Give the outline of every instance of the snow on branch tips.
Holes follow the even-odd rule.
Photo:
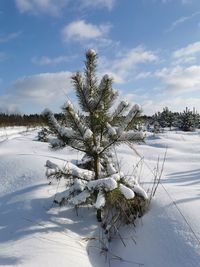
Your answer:
[[[121,101],[114,112],[113,113],[111,117],[112,121],[113,120],[122,115],[123,115],[123,114],[127,109],[129,105],[128,102],[124,101]]]
[[[120,128],[119,129],[120,132],[126,130],[131,122],[132,122],[134,118],[135,118],[141,113],[141,109],[139,105],[135,104],[130,110],[126,117],[125,117],[123,122]]]
[[[94,172],[89,170],[83,169],[78,167],[72,163],[71,162],[67,162],[64,167],[60,166],[57,165],[48,160],[46,163],[46,167],[47,169],[46,174],[48,178],[58,175],[61,179],[62,177],[66,179],[73,177],[74,179],[77,178],[81,180],[89,181],[93,179],[94,179]]]
[[[73,128],[75,128],[74,131],[77,127],[79,131],[79,132],[84,140],[89,139],[92,137],[92,132],[83,122],[76,111],[75,110],[71,102],[69,101],[67,101],[63,106],[62,108],[64,112],[66,112],[69,117]]]
[[[134,192],[129,188],[126,186],[122,184],[120,184],[119,188],[122,194],[127,199],[133,199],[135,196]]]

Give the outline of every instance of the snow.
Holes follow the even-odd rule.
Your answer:
[[[106,81],[110,79],[109,75],[107,74],[106,73],[103,77],[104,80]]]
[[[133,110],[135,111],[139,111],[137,112],[142,111],[142,107],[141,109],[140,105],[136,104],[133,106]]]
[[[108,130],[108,135],[112,136],[112,137],[117,135],[116,129],[113,127],[108,123],[107,122],[106,126]]]
[[[76,176],[82,178],[86,180],[91,180],[94,176],[94,172],[92,171],[82,169],[73,164],[69,162],[68,162],[65,169],[66,173],[72,174],[72,176]]]
[[[97,199],[95,205],[94,205],[96,209],[100,209],[100,208],[104,207],[106,201],[105,198],[104,194],[101,189],[98,194]]]
[[[15,138],[19,136],[21,135],[19,134],[23,134],[25,135],[29,130],[30,132],[31,128],[28,128],[24,126],[15,126],[13,127],[4,127],[0,128],[0,142],[2,142],[6,140]]]
[[[53,147],[60,147],[64,146],[64,142],[63,141],[58,139],[58,138],[53,137],[49,137],[48,140],[48,141],[51,145]]]
[[[62,134],[60,135],[68,138],[72,138],[75,134],[75,132],[70,128],[61,126],[59,129],[59,133]]]
[[[112,121],[118,117],[119,116],[123,114],[126,109],[127,107],[128,109],[129,103],[125,101],[121,101],[116,108],[113,113],[111,117],[111,121]]]
[[[118,181],[122,178],[120,177],[123,177],[124,174],[121,172],[117,172],[119,173],[116,173],[110,176],[115,180]]]
[[[73,103],[72,105],[71,101],[67,100],[69,101],[66,101],[64,105],[63,104],[62,109],[65,109],[74,110]]]
[[[85,131],[83,139],[86,140],[91,139],[93,135],[93,133],[88,127]]]
[[[64,149],[56,153],[52,153],[47,144],[41,142],[33,141],[37,135],[37,131],[18,134],[13,138],[1,143],[0,156],[0,266],[41,267],[46,266],[50,267],[57,266],[67,266],[71,267],[88,266],[92,266],[87,253],[87,243],[82,238],[92,235],[96,219],[92,212],[80,209],[78,218],[73,208],[52,208],[53,199],[57,189],[57,185],[53,185],[49,186],[45,174],[45,163],[47,159],[51,159],[59,165],[64,165],[65,160],[77,159],[77,153]],[[23,132],[24,128],[20,128],[18,132]],[[9,135],[10,130],[6,129]]]
[[[140,185],[136,184],[135,184],[132,189],[133,189],[134,192],[140,196],[141,196],[145,199],[148,199],[148,196],[146,192]]]
[[[79,194],[73,198],[72,197],[69,201],[70,204],[74,204],[72,205],[75,206],[83,203],[86,202],[86,201],[90,196],[91,195],[89,191],[87,190],[85,190]]]
[[[123,196],[124,195],[125,198],[128,199],[133,199],[135,196],[134,192],[132,191],[134,190],[132,190],[126,186],[122,184],[121,185],[120,183],[119,188],[121,192]]]
[[[121,101],[112,115],[112,118],[114,118],[120,115],[124,110],[126,108],[130,105],[129,104],[127,101]]]
[[[56,164],[52,162],[49,160],[47,160],[46,163],[46,167],[48,167],[50,169],[60,170],[60,167]]]
[[[93,49],[89,49],[87,52],[88,55],[96,56],[96,51]]]
[[[63,110],[65,110],[66,109],[68,113],[70,113],[73,118],[73,119],[76,123],[77,127],[78,127],[80,132],[81,132],[81,139],[85,140],[86,141],[92,138],[93,134],[93,133],[81,120],[81,119],[78,114],[75,110],[74,107],[70,101],[68,101],[62,106]],[[72,138],[77,135],[76,134],[72,129],[59,126],[58,133],[59,131],[60,135],[68,138]],[[56,123],[55,126],[56,128]]]
[[[117,184],[116,180],[111,177],[105,177],[107,178],[103,178],[101,179],[95,180],[88,182],[87,187],[90,190],[100,189],[104,189],[106,191],[111,191],[117,188]]]
[[[73,187],[75,191],[83,191],[85,189],[87,182],[83,180],[77,179],[75,179],[74,182]]]
[[[50,150],[48,144],[36,141],[37,131],[24,132],[25,128],[20,128],[12,134],[12,129],[5,128],[0,131],[2,138],[0,153],[0,266],[41,267],[45,266],[76,267],[80,266],[89,267],[109,267],[109,261],[106,261],[105,253],[101,253],[99,240],[100,226],[96,221],[94,209],[85,207],[78,209],[78,217],[76,211],[70,207],[57,207],[53,204],[54,194],[65,189],[64,184],[49,184],[45,176],[45,164],[47,160],[53,161],[60,167],[64,167],[66,159],[70,164],[76,163],[83,155],[66,148],[54,151]],[[126,248],[118,235],[109,245],[110,253],[106,254],[112,267],[136,266],[140,263],[147,267],[200,267],[200,218],[199,214],[200,202],[200,136],[199,132],[186,133],[179,131],[169,131],[155,135],[149,133],[145,144],[135,145],[138,154],[125,145],[118,147],[117,151],[121,169],[125,176],[132,177],[133,166],[138,166],[138,179],[146,190],[151,189],[154,179],[152,174],[157,166],[158,156],[160,160],[160,169],[167,148],[167,153],[162,180],[150,205],[149,210],[142,219],[135,222],[136,227],[130,225],[122,229],[121,236],[126,244]],[[8,138],[4,138],[2,133],[6,131]],[[103,203],[101,196],[96,204]],[[121,260],[116,259],[117,255]]]
[[[110,162],[108,162],[106,166],[107,171],[109,175],[112,175],[116,173],[117,172],[112,163]]]
[[[59,135],[68,139],[68,138],[72,138],[75,134],[75,133],[71,128],[62,126],[59,124],[54,115],[50,110],[46,109],[43,111],[43,115],[47,117],[50,123],[54,128]],[[50,142],[52,146],[62,146],[63,144],[64,143],[60,140],[56,138],[49,138],[49,142]]]
[[[134,104],[136,105],[133,105],[131,109],[129,111],[122,124],[119,128],[118,131],[120,133],[124,131],[124,130],[127,126],[138,113],[142,111],[141,110],[139,106],[140,105]]]
[[[52,174],[56,173],[60,170],[61,170],[63,174],[70,175],[75,176],[73,177],[81,178],[87,181],[88,181],[94,178],[94,172],[89,170],[83,169],[78,167],[74,164],[70,162],[66,161],[65,164],[65,166],[60,166],[55,164],[48,160],[47,161],[45,166],[47,167],[47,176],[51,175]]]

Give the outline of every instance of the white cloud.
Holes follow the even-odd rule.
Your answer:
[[[5,43],[9,41],[17,38],[21,33],[22,32],[13,32],[9,34],[8,35],[0,36],[0,43]]]
[[[114,65],[114,69],[121,69],[128,70],[138,64],[142,63],[149,62],[157,60],[157,56],[151,51],[145,50],[142,46],[138,46],[138,47],[128,50],[126,53],[122,54],[121,54],[120,58],[115,61]]]
[[[193,0],[181,0],[182,4],[191,4]]]
[[[195,17],[200,15],[200,11],[196,11],[198,12],[195,12],[188,16],[181,17],[176,20],[173,22],[172,22],[171,26],[165,31],[168,32],[173,31],[175,28],[184,23],[187,21],[188,21],[194,18]]]
[[[26,108],[35,107],[35,106],[41,110],[48,106],[52,106],[54,104],[61,105],[63,102],[63,98],[65,98],[67,93],[69,93],[72,87],[71,84],[71,72],[59,72],[57,73],[43,73],[30,76],[26,76],[15,81],[12,84],[8,89],[8,94],[6,95],[0,96],[0,104],[5,106],[5,103],[7,103],[7,107],[15,107],[13,108],[19,107],[20,110],[22,107]]]
[[[64,41],[67,42],[70,40],[81,41],[95,39],[103,38],[109,31],[111,27],[111,25],[109,24],[93,25],[95,24],[88,23],[83,20],[78,20],[73,22],[72,22],[64,27],[62,31],[62,36]]]
[[[155,112],[162,111],[163,107],[167,107],[174,112],[180,112],[184,110],[187,106],[191,111],[193,108],[193,107],[197,108],[198,111],[200,111],[199,109],[200,103],[200,98],[188,97],[190,98],[179,97],[176,97],[172,98],[167,98],[160,100],[156,99],[152,99],[149,101],[144,101],[143,106],[145,113],[150,114],[154,114]]]
[[[180,0],[180,3],[184,5],[192,3],[193,0]],[[173,0],[161,0],[161,1],[163,4],[167,4],[173,2]],[[160,0],[158,0],[158,1],[159,1]]]
[[[112,71],[112,69],[106,69],[102,68],[104,69],[100,69],[100,73],[101,77],[106,73],[107,74],[111,77],[112,77],[113,81],[117,84],[123,84],[125,81],[123,76],[118,74],[117,72]]]
[[[135,103],[140,104],[143,110],[143,113],[147,115],[152,115],[159,111],[161,111],[165,107],[169,107],[169,109],[175,112],[180,112],[184,110],[186,106],[190,109],[192,110],[194,106],[200,112],[198,109],[200,106],[200,98],[194,97],[189,97],[177,96],[171,97],[171,95],[165,96],[165,98],[160,98],[160,94],[152,94],[151,92],[151,95],[147,94],[142,94],[138,92],[136,93],[122,94],[122,99],[126,100],[130,103]]]
[[[104,7],[109,9],[110,10],[112,9],[115,3],[115,0],[79,0],[81,1],[81,5],[84,7],[99,8]]]
[[[200,52],[200,42],[194,42],[196,43],[189,44],[189,45],[185,47],[175,51],[173,54],[174,58],[179,58],[184,57],[193,56],[198,53]]]
[[[172,65],[178,65],[183,64],[181,65],[185,64],[183,65],[187,64],[187,65],[189,64],[193,64],[197,61],[197,57],[195,56],[188,56],[184,57],[185,56],[181,57],[180,57],[176,59],[176,60],[172,62]]]
[[[116,0],[75,0],[77,1],[69,0],[15,0],[16,6],[21,13],[25,13],[40,14],[45,13],[54,16],[58,16],[62,13],[63,9],[67,6],[69,7],[78,5],[79,7],[84,8],[94,8],[92,9],[101,8],[106,8],[110,10],[112,9],[114,5]]]
[[[152,74],[151,72],[139,72],[135,77],[136,80],[149,78],[150,76],[151,78]]]
[[[46,13],[54,16],[58,16],[61,12],[64,7],[69,3],[69,0],[27,0],[15,0],[18,10],[22,13],[28,12],[29,13],[37,14],[42,13]]]
[[[16,3],[17,8],[21,11],[20,12],[24,13],[23,12],[29,11],[33,9],[33,3],[31,1],[27,0],[17,0],[15,1]]]
[[[69,72],[61,72],[57,73],[44,73],[31,76],[27,76],[23,78],[21,78],[15,81],[12,86],[12,90],[14,90],[17,96],[29,99],[33,102],[41,104],[47,104],[57,100],[58,99],[63,97],[64,92],[68,91],[71,86],[70,81],[71,73]]]
[[[172,68],[165,68],[160,71],[155,72],[155,76],[160,78],[164,83],[166,86],[167,91],[173,91],[176,93],[189,92],[199,90],[200,86],[200,65],[194,65],[187,67],[183,67],[179,66]]]
[[[175,1],[178,3],[176,4],[180,4],[184,5],[192,3],[193,0],[151,0],[152,2],[156,3],[169,4],[174,2]],[[150,0],[142,0],[145,1],[149,2]]]
[[[99,65],[104,67],[105,68],[101,70],[113,76],[115,82],[118,83],[124,83],[132,77],[135,69],[138,65],[146,63],[154,62],[158,60],[158,56],[153,52],[145,49],[144,47],[140,46],[138,46],[138,47],[130,49],[123,53],[118,54],[115,60],[109,60],[105,58],[100,58],[101,61]]]
[[[10,102],[11,98],[11,97],[7,95],[2,95],[4,96],[0,96],[0,113],[11,114],[20,114],[21,112],[19,107],[13,100],[13,103]]]
[[[32,63],[42,66],[45,65],[56,65],[61,63],[65,63],[71,61],[74,56],[73,57],[71,56],[60,56],[52,58],[47,56],[43,56],[39,58],[37,57],[33,57],[31,61],[32,61]]]
[[[175,61],[171,63],[174,65],[185,64],[193,64],[197,61],[198,57],[200,54],[200,42],[196,42],[188,45],[187,46],[177,50],[172,53],[172,56]]]

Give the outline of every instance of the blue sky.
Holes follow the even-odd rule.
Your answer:
[[[73,89],[70,79],[72,73],[83,69],[84,53],[89,47],[97,50],[99,63],[98,70],[99,75],[107,73],[114,77],[114,88],[119,90],[120,98],[142,105],[145,114],[152,114],[166,106],[175,111],[181,111],[187,106],[191,108],[196,107],[200,112],[200,66],[199,62],[200,56],[200,0],[194,0],[8,0],[0,0],[0,111],[19,111],[27,113],[41,112],[44,108],[48,107],[57,112],[68,97],[75,101]]]

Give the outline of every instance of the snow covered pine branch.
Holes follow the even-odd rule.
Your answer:
[[[90,49],[86,53],[85,69],[83,75],[79,72],[75,73],[72,77],[75,92],[79,102],[79,105],[83,113],[77,112],[71,102],[66,102],[62,108],[64,120],[60,121],[56,119],[51,111],[45,110],[43,114],[48,122],[49,128],[56,138],[51,138],[50,143],[53,148],[59,148],[67,146],[84,153],[82,160],[76,166],[71,163],[67,163],[63,168],[49,161],[46,164],[47,169],[46,174],[48,179],[66,179],[68,187],[61,199],[56,201],[61,204],[65,203],[69,203],[75,206],[86,204],[92,204],[97,210],[97,217],[98,221],[102,221],[102,225],[109,234],[114,232],[119,228],[122,223],[133,223],[136,218],[142,216],[146,208],[148,201],[148,197],[146,193],[136,181],[128,179],[117,169],[112,154],[112,149],[117,145],[124,143],[136,143],[144,141],[143,133],[137,130],[137,124],[141,113],[141,109],[137,104],[130,108],[128,103],[124,101],[120,102],[114,111],[111,110],[118,95],[116,90],[112,89],[112,80],[108,75],[104,75],[99,83],[96,75],[97,59],[97,55],[95,51]]]

